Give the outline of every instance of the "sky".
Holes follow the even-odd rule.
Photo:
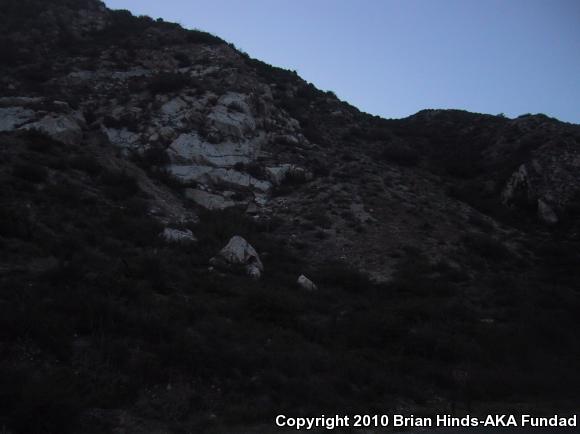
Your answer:
[[[542,113],[569,122],[580,123],[580,0],[242,0],[104,0],[111,9],[127,9],[137,15],[146,15],[213,33],[254,57],[273,65],[296,71],[303,78],[323,90],[332,90],[342,99],[366,112],[388,118],[405,117],[425,108],[451,108],[516,117],[526,113]]]

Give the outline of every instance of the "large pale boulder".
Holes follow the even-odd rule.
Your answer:
[[[259,279],[264,269],[263,265],[256,250],[243,238],[239,236],[233,236],[226,246],[214,257],[210,261],[211,265],[232,271],[242,271],[251,277]]]

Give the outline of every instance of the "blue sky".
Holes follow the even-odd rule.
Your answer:
[[[274,65],[294,70],[321,89],[334,91],[339,97],[367,112],[389,118],[405,117],[425,108],[456,108],[491,114],[503,113],[511,117],[527,113],[543,113],[570,122],[580,123],[580,0],[238,0],[138,0],[104,0],[112,9],[128,9],[132,12],[179,23],[188,28],[198,28],[216,34],[254,57]]]

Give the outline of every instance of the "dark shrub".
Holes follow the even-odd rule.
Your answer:
[[[145,169],[150,169],[153,167],[162,167],[168,165],[170,162],[169,154],[168,156],[166,149],[160,146],[150,146],[140,155],[138,154],[134,155],[134,159],[139,165]]]
[[[191,83],[190,79],[186,74],[166,72],[165,73],[161,73],[153,77],[149,82],[148,89],[155,94],[160,93],[167,93],[179,91]]]
[[[24,180],[34,183],[40,183],[46,181],[48,174],[48,170],[44,167],[36,164],[30,163],[21,163],[16,165],[13,169],[13,175]]]
[[[190,59],[187,55],[187,54],[180,52],[174,54],[174,58],[178,63],[178,67],[181,68],[187,67],[191,66],[192,63]]]
[[[332,225],[332,221],[325,212],[321,211],[314,211],[305,215],[305,218],[315,224],[315,225],[325,229],[329,229]]]
[[[414,166],[418,164],[420,160],[420,156],[418,152],[410,147],[399,143],[387,143],[382,152],[382,158],[388,161],[405,166]]]
[[[476,233],[472,233],[464,236],[463,239],[465,245],[469,249],[485,259],[496,262],[506,259],[510,256],[510,251],[502,242],[489,235]]]
[[[226,43],[222,39],[209,33],[197,30],[187,30],[187,41],[190,43],[195,43],[213,45],[217,45]]]
[[[5,418],[1,423],[19,433],[26,434],[48,433],[53,434],[66,434],[76,432],[76,427],[82,406],[82,400],[77,390],[71,382],[75,375],[71,372],[61,372],[45,374],[38,373],[31,375],[29,371],[20,372],[12,368],[1,367],[0,376],[0,411]]]
[[[372,283],[367,275],[358,270],[351,267],[349,265],[342,262],[329,262],[320,267],[315,274],[315,280],[323,285],[340,288],[350,292],[363,292],[372,287]]]
[[[70,161],[70,167],[79,170],[83,171],[92,176],[96,176],[102,172],[103,168],[98,161],[97,158],[91,155],[80,155],[73,157]]]
[[[268,178],[266,171],[264,166],[256,162],[252,162],[247,164],[241,163],[237,163],[234,167],[236,170],[250,174],[253,177],[257,179],[264,180]]]
[[[101,182],[103,183],[105,192],[110,199],[117,200],[124,200],[132,197],[141,191],[134,177],[123,171],[116,172],[118,171],[107,170],[101,174]]]

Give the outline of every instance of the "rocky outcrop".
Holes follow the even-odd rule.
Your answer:
[[[259,145],[253,141],[249,141],[238,143],[229,141],[225,141],[220,143],[211,143],[201,138],[198,132],[193,132],[181,134],[169,147],[170,156],[175,163],[194,163],[207,166],[222,167],[231,167],[239,163],[248,163],[252,161],[256,158],[259,151]]]
[[[219,268],[234,272],[238,272],[242,271],[249,276],[253,278],[259,279],[264,269],[263,265],[256,250],[243,238],[239,236],[233,236],[226,246],[214,257],[210,261],[211,264]]]
[[[69,106],[64,102],[44,100],[41,98],[14,97],[10,98],[0,98],[0,131],[30,130],[41,132],[58,141],[68,144],[78,143],[82,138],[82,125],[84,125],[84,119],[80,113],[71,110]]]
[[[307,291],[313,291],[317,290],[317,286],[309,279],[305,276],[304,275],[300,275],[297,281],[297,284],[303,289]]]

